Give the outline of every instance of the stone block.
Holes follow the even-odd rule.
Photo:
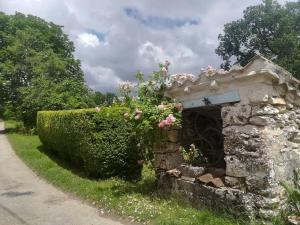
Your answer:
[[[222,108],[221,116],[223,121],[223,125],[224,127],[232,125],[242,125],[248,123],[248,120],[251,114],[251,106],[247,105],[243,105],[237,104],[233,106],[226,106]]]
[[[161,142],[163,143],[156,144],[154,147],[154,151],[155,155],[157,153],[170,153],[179,152],[180,145],[179,143],[167,142]]]
[[[224,182],[224,178],[225,176],[226,170],[221,168],[210,168],[206,170],[206,173],[198,177],[197,180],[198,182],[211,186],[219,188],[225,186]]]
[[[192,166],[185,164],[181,164],[178,168],[178,169],[182,174],[183,176],[195,178],[201,175],[205,172],[205,168],[203,167],[198,167]]]
[[[287,109],[286,105],[277,105],[275,106],[279,111],[279,113],[283,113],[287,111]]]
[[[252,92],[254,91],[250,92],[248,95],[248,98],[251,104],[255,104],[266,103],[268,102],[269,96],[267,94],[263,95],[259,93],[260,94],[254,93]]]
[[[300,216],[293,215],[289,215],[291,216],[288,216],[288,220],[290,224],[295,225],[299,225],[300,223]]]
[[[157,184],[159,192],[163,194],[169,194],[173,191],[174,191],[177,178],[169,176],[164,172],[162,172],[158,174]]]
[[[213,176],[211,173],[205,173],[207,174],[201,175],[201,176],[197,178],[197,182],[198,181],[201,183],[207,184],[208,183],[215,178]]]
[[[240,154],[257,155],[258,158],[259,151],[260,153],[264,147],[264,142],[262,137],[263,133],[263,131],[260,127],[252,125],[247,125],[245,126],[233,126],[227,127],[223,129],[224,139],[224,150],[225,154],[229,155]]]
[[[179,130],[177,129],[171,129],[166,131],[167,133],[168,140],[171,142],[178,142],[179,140]]]
[[[154,159],[154,164],[155,168],[160,169],[168,170],[176,168],[181,164],[183,163],[183,159],[182,155],[178,152],[174,152],[172,153],[156,153]]]
[[[250,175],[250,174],[246,167],[246,164],[240,160],[237,156],[233,155],[231,155],[225,157],[226,165],[226,174],[227,176],[236,177],[246,177]]]
[[[269,97],[269,98],[268,102],[273,105],[286,105],[286,102],[283,98],[279,97]]]
[[[252,125],[246,125],[244,126],[233,126],[227,127],[223,129],[223,134],[226,136],[230,136],[230,135],[234,136],[237,135],[241,135],[245,138],[250,138],[260,136],[262,132],[260,131],[262,131],[259,127]]]
[[[259,195],[261,195],[268,198],[275,198],[281,195],[281,190],[277,187],[271,187],[273,188],[268,188],[261,190],[258,191]]]
[[[294,112],[299,115],[300,113],[300,108],[299,107],[295,107]]]
[[[288,110],[290,110],[294,108],[294,106],[290,103],[289,102],[286,106]]]
[[[269,220],[277,216],[278,215],[278,211],[267,209],[261,209],[263,208],[259,209],[259,216],[264,219]]]
[[[181,179],[185,181],[187,181],[193,183],[195,182],[195,178],[188,177],[184,176],[181,176]]]
[[[259,191],[264,189],[268,187],[268,184],[265,178],[266,178],[267,174],[262,172],[262,173],[260,176],[259,174],[253,175],[247,177],[246,180],[247,189],[252,192],[255,193],[259,193]]]
[[[294,126],[298,129],[299,125],[298,124],[299,116],[293,111],[287,111],[287,112],[274,116],[275,121],[274,126],[284,129],[283,128]]]
[[[278,207],[279,205],[281,200],[280,199],[278,196],[274,198],[272,198],[262,197],[257,199],[257,201],[255,203],[258,208],[273,209],[279,208]]]
[[[298,132],[289,140],[292,142],[296,143],[300,143],[300,133]]]
[[[271,115],[275,115],[279,113],[279,110],[275,107],[269,104],[267,105],[257,105],[252,107],[252,116]]]
[[[296,112],[292,111],[288,111],[286,112],[288,116],[288,118],[291,122],[292,119],[292,121],[296,119],[297,117],[297,116]]]
[[[178,170],[176,169],[173,169],[166,171],[166,174],[170,176],[177,177],[177,178],[181,177],[182,173]]]
[[[238,189],[244,189],[245,187],[245,180],[244,178],[240,178],[236,177],[226,176],[225,179],[225,184],[230,187]]]
[[[176,186],[177,190],[186,192],[193,193],[195,188],[196,183],[195,183],[192,181],[180,178],[179,178],[177,179],[176,180]]]
[[[207,172],[212,174],[214,178],[215,177],[224,177],[226,173],[226,170],[222,168],[216,168],[213,167],[209,168],[206,170]]]
[[[274,119],[267,116],[253,116],[255,117],[251,117],[249,120],[249,123],[253,125],[261,126],[265,126],[269,124],[275,123],[275,120]]]
[[[215,178],[213,179],[207,184],[217,188],[224,187],[225,186],[224,181],[220,178]]]
[[[294,126],[290,125],[291,126],[286,126],[283,128],[284,136],[285,136],[287,140],[291,141],[297,136],[299,132],[298,130],[298,126]]]

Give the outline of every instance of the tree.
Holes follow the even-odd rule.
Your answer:
[[[111,105],[115,102],[113,101],[118,101],[118,99],[116,95],[116,94],[109,92],[108,91],[105,95],[105,99],[106,105]]]
[[[224,25],[224,34],[220,34],[218,38],[220,42],[218,47],[215,52],[224,59],[221,68],[228,69],[232,66],[232,62],[241,64],[243,66],[247,63],[250,58],[254,56],[256,50],[283,67],[300,79],[300,1],[294,2],[288,2],[283,6],[279,5],[277,1],[271,0],[263,0],[262,4],[246,8],[243,18]]]
[[[5,80],[6,100],[11,101],[14,106],[19,103],[20,94],[18,90],[21,87],[25,87],[30,85],[32,79],[41,75],[58,80],[62,80],[70,78],[74,78],[81,82],[83,79],[83,74],[80,68],[80,62],[73,57],[74,48],[73,44],[63,32],[60,26],[45,21],[40,18],[30,15],[26,16],[20,13],[10,16],[0,12],[0,77]]]
[[[116,101],[117,97],[114,93],[108,92],[104,94],[98,91],[97,90],[94,94],[94,100],[95,104],[100,106],[101,105],[111,105]]]
[[[17,108],[17,109],[26,127],[31,127],[35,126],[36,120],[37,112],[41,110],[51,110],[72,109],[89,108],[87,107],[96,106],[91,96],[91,92],[83,85],[75,80],[67,79],[61,82],[57,82],[52,79],[48,79],[44,77],[40,77],[33,79],[31,86],[20,88],[20,95],[22,99],[21,104]]]
[[[96,105],[100,105],[99,106],[104,104],[105,102],[105,95],[100,92],[101,91],[96,91],[94,94],[94,100]]]
[[[0,75],[0,94],[1,92],[0,97],[0,117],[2,117],[4,112],[4,104],[5,94],[4,96],[5,90],[5,84],[4,86],[5,82],[4,80]]]
[[[62,27],[46,21],[38,17],[30,15],[26,16],[20,13],[13,15],[6,15],[0,12],[0,88],[1,92],[0,103],[1,107],[20,109],[16,111],[21,118],[35,118],[36,110],[51,109],[60,109],[86,107],[93,105],[90,100],[91,105],[87,104],[85,96],[89,91],[84,82],[84,76],[80,66],[80,61],[74,58],[73,53],[75,49],[73,44],[63,32]],[[39,93],[47,99],[38,96]],[[83,97],[79,98],[80,92]],[[25,119],[27,124],[28,121],[34,121]],[[67,89],[67,84],[71,86]],[[62,91],[66,93],[59,93]],[[53,99],[48,98],[53,97]]]

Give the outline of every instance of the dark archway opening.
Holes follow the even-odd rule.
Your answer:
[[[188,109],[183,110],[183,114],[181,139],[181,143],[185,148],[189,148],[190,144],[194,144],[200,153],[199,158],[196,162],[197,166],[203,166],[207,168],[213,167],[218,168],[226,168],[226,164],[224,158],[224,149],[222,129],[221,106],[203,106],[203,107]]]

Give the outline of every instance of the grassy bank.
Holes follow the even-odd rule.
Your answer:
[[[231,225],[246,224],[221,213],[214,212],[207,210],[199,211],[180,203],[175,199],[164,199],[156,195],[155,190],[155,179],[153,171],[147,168],[143,169],[143,179],[136,183],[127,182],[120,179],[92,180],[86,177],[79,171],[72,167],[67,163],[60,160],[56,156],[44,151],[37,135],[26,135],[18,133],[15,130],[17,123],[13,121],[6,121],[7,134],[9,139],[18,156],[40,176],[44,178],[56,186],[81,198],[89,201],[100,207],[125,217],[129,217],[131,220],[149,222],[152,224],[171,225]],[[248,220],[247,224],[251,224]]]

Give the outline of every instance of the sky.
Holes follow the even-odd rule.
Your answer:
[[[167,60],[171,62],[169,73],[188,73],[199,74],[202,68],[211,65],[217,68],[221,62],[221,58],[215,54],[215,49],[218,45],[218,34],[222,33],[224,24],[241,18],[246,7],[252,5],[259,4],[262,0],[125,0],[0,0],[0,10],[8,14],[13,14],[17,11],[26,14],[31,14],[63,26],[64,31],[75,44],[75,57],[81,60],[82,69],[85,75],[85,80],[90,88],[104,92],[117,90],[120,82],[126,80],[135,81],[134,75],[140,70],[147,76],[154,70],[158,70],[158,64]],[[283,4],[286,0],[279,0]]]

